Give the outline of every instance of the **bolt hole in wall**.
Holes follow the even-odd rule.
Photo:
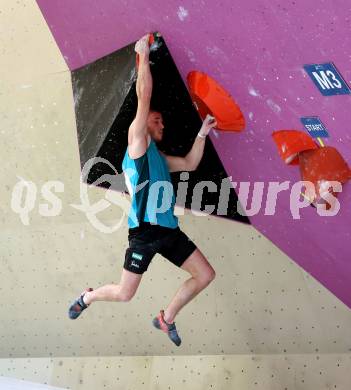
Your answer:
[[[108,160],[118,173],[121,173],[121,165],[127,145],[128,128],[136,113],[137,99],[135,87],[136,77],[134,43],[124,48],[80,69],[72,72],[72,78],[81,166],[83,167],[86,161],[93,157],[99,157]],[[165,126],[164,138],[158,147],[167,154],[185,156],[190,149],[201,125],[201,120],[192,102],[191,98],[162,37],[159,37],[158,48],[150,53],[151,70],[154,84],[151,106],[162,112]],[[217,211],[222,180],[228,176],[209,138],[207,138],[204,156],[197,170],[189,173],[188,186],[185,207],[191,209],[193,189],[199,181],[211,181],[216,184],[218,190],[214,193],[204,189],[201,206],[193,204],[192,210],[204,210],[205,205],[215,205],[212,215],[218,215]],[[246,223],[250,223],[247,217],[239,212],[237,206],[237,196],[233,188],[230,191],[227,214],[221,216]],[[113,169],[103,162],[93,165],[86,182],[93,185],[103,174],[114,175]],[[107,182],[98,183],[100,187],[116,189],[118,191],[127,191],[121,176],[112,186]],[[172,173],[172,180],[176,194],[180,182],[184,181],[184,177],[179,173]]]

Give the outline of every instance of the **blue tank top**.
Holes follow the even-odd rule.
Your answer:
[[[128,226],[131,228],[138,227],[141,221],[148,222],[170,228],[176,228],[178,225],[178,219],[174,214],[175,197],[168,167],[165,158],[160,154],[154,141],[152,140],[144,155],[136,159],[130,159],[127,148],[122,164],[122,166],[128,190],[131,196],[131,207],[128,219]]]

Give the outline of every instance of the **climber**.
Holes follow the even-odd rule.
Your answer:
[[[136,292],[143,274],[147,269],[154,255],[158,253],[192,276],[184,282],[167,307],[159,312],[153,320],[153,325],[167,334],[178,347],[181,343],[174,320],[179,311],[214,279],[215,271],[205,257],[192,241],[179,228],[177,218],[174,214],[175,198],[169,172],[180,171],[192,171],[196,169],[203,155],[206,137],[216,124],[215,119],[208,115],[202,125],[190,151],[185,157],[169,156],[158,151],[156,143],[162,140],[164,127],[162,113],[150,107],[153,83],[149,61],[149,35],[146,35],[136,43],[135,50],[139,56],[139,62],[136,86],[138,101],[136,116],[129,128],[128,137],[128,145],[122,165],[131,198],[131,208],[128,220],[129,230],[129,246],[126,251],[124,265],[119,285],[111,284],[94,289],[87,289],[70,306],[69,313],[70,319],[75,319],[92,303],[98,301],[114,301],[123,302],[130,301]]]

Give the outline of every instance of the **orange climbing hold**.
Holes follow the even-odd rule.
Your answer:
[[[272,133],[273,138],[278,147],[279,153],[286,164],[299,165],[302,180],[313,184],[314,185],[306,188],[305,197],[311,201],[314,205],[321,204],[325,204],[326,209],[334,208],[337,191],[334,191],[333,182],[337,182],[343,184],[351,179],[351,171],[347,163],[338,151],[333,147],[328,146],[319,148],[311,136],[300,131],[294,130],[280,130]],[[333,195],[333,197],[328,197],[328,193]]]
[[[204,119],[208,114],[216,118],[217,124],[216,129],[224,131],[240,131],[244,129],[245,125],[245,119],[239,107],[227,91],[216,82],[216,81],[206,74],[198,71],[191,71],[187,77],[187,81],[191,96],[201,118]]]
[[[342,184],[346,183],[351,177],[351,171],[348,165],[340,153],[333,147],[328,146],[321,148],[302,152],[299,156],[300,171],[303,181],[313,182],[316,191],[315,194],[309,195],[310,200],[314,202],[319,202],[324,198],[326,193],[330,192],[336,197],[336,193],[332,191],[331,182],[338,182]]]
[[[299,165],[298,154],[304,151],[318,149],[318,147],[311,136],[303,132],[295,130],[280,130],[272,133],[272,136],[278,148],[279,154],[286,164],[293,165]]]

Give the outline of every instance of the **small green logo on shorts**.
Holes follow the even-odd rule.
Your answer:
[[[134,252],[132,254],[132,258],[136,260],[142,260],[143,256]]]

